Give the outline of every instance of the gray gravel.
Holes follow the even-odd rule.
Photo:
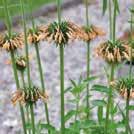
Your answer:
[[[0,71],[0,89],[1,87],[0,94],[0,134],[17,134],[20,130],[21,126],[21,122],[19,110],[19,107],[13,107],[10,100],[11,93],[15,91],[16,87],[15,88],[14,80],[11,67],[10,65],[5,64],[5,60],[9,60],[9,54],[1,52],[0,55],[0,67],[2,71]],[[59,110],[60,104],[60,92],[59,83],[60,85],[59,76],[59,52],[55,45],[51,45],[44,42],[40,43],[40,51],[44,72],[46,84],[46,88],[48,91],[50,98],[49,102],[48,102],[50,113],[52,123],[58,127],[59,127],[59,123],[60,117],[59,115],[60,109]],[[65,48],[65,87],[68,87],[70,85],[69,78],[77,80],[81,73],[84,77],[86,73],[86,47],[85,43],[81,42],[75,41]],[[108,33],[108,15],[102,17],[101,12],[101,6],[100,2],[96,2],[96,3],[90,6],[89,12],[91,20],[90,23],[103,27]],[[85,10],[83,5],[79,5],[76,7],[72,7],[68,9],[64,10],[62,15],[64,19],[73,21],[84,26],[85,22],[84,17]],[[125,2],[128,8],[131,4],[131,1],[122,0],[120,3],[121,5],[121,13],[117,19],[118,22],[117,27],[117,34],[119,38],[125,30],[129,28],[129,26],[127,22],[129,18],[129,14],[124,4]],[[103,73],[103,68],[104,63],[101,59],[94,57],[93,51],[94,47],[100,42],[108,38],[108,34],[107,37],[99,38],[92,42],[91,47],[91,56],[92,54],[91,63],[91,72],[93,75]],[[34,48],[30,48],[30,53],[33,57],[31,61],[31,74],[33,83],[40,86],[39,77],[37,71],[37,67],[35,53]],[[41,16],[36,19],[36,24],[45,24],[52,21],[56,19],[56,14],[48,13],[48,16]],[[39,105],[35,108],[35,112],[38,120],[44,120],[44,111],[42,103],[38,101]],[[102,75],[100,79],[96,81],[96,83],[100,82],[102,83],[106,83],[106,78]],[[66,103],[66,109],[72,108],[73,106]],[[14,29],[17,30],[23,29],[21,25]],[[70,94],[66,95],[66,99],[72,98]],[[94,95],[95,98],[100,97],[99,93]],[[125,101],[121,101],[122,105]],[[133,125],[134,128],[134,122]]]

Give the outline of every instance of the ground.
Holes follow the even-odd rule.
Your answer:
[[[16,89],[15,85],[12,71],[11,66],[6,64],[9,59],[9,54],[2,52],[0,55],[0,66],[1,70],[0,75],[1,76],[0,81],[0,123],[0,134],[15,134],[20,131],[21,125],[21,121],[20,116],[19,107],[14,107],[11,103],[10,99],[12,94]],[[48,44],[45,42],[40,43],[40,51],[43,68],[45,77],[46,87],[50,97],[48,104],[49,106],[51,120],[53,124],[59,127],[59,122],[60,118],[59,114],[60,110],[60,101],[59,94],[60,96],[59,79],[59,49],[53,44]],[[69,78],[77,80],[81,74],[85,77],[86,69],[86,44],[83,42],[76,41],[71,43],[65,47],[65,86],[66,88],[70,85]],[[91,44],[91,71],[92,75],[100,74],[102,76],[95,83],[106,83],[105,77],[103,73],[103,68],[105,64],[101,59],[94,56],[94,49],[98,43],[107,39],[108,39],[108,34],[106,37],[95,39]],[[107,33],[108,31],[108,16],[107,12],[105,17],[102,16],[101,6],[100,2],[97,2],[92,5],[89,8],[90,21],[92,24],[100,26],[104,28]],[[120,14],[117,18],[117,37],[122,36],[125,30],[129,28],[129,24],[127,22],[129,19],[129,14],[128,9],[131,5],[131,1],[125,2],[127,1],[123,0],[119,2],[121,5]],[[80,5],[71,7],[63,11],[62,15],[63,19],[70,20],[78,24],[83,25],[86,23],[84,17],[85,11],[84,7],[81,3]],[[39,77],[37,70],[37,64],[35,58],[35,54],[34,47],[31,47],[30,51],[31,59],[31,68],[32,74],[31,72],[32,80],[33,84],[40,86]],[[41,16],[35,19],[37,25],[44,24],[51,22],[56,19],[56,13],[48,13],[48,16]],[[38,101],[39,105],[35,109],[35,113],[37,116],[38,120],[43,120],[45,115],[42,103]],[[66,102],[66,110],[74,107]],[[14,30],[22,29],[22,25],[20,25],[16,27],[15,26]],[[70,98],[70,95],[66,95],[66,99]],[[94,94],[94,97],[98,97],[99,94]],[[126,104],[122,99],[121,102],[122,104]],[[124,2],[127,5],[127,9],[124,5]],[[28,22],[29,27],[31,22]],[[116,98],[117,102],[120,99]],[[119,70],[122,72],[122,69]]]

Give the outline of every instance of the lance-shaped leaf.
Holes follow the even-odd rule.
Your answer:
[[[104,15],[107,9],[108,0],[107,2],[107,0],[103,0],[103,15]]]
[[[106,86],[100,85],[94,85],[92,88],[93,91],[99,91],[97,92],[107,93],[108,94],[110,90],[111,89]]]
[[[118,12],[119,14],[120,10],[119,8],[119,4],[118,0],[113,0],[114,5],[116,12]]]

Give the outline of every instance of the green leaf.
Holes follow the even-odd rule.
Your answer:
[[[134,110],[134,105],[129,105],[129,110]]]
[[[41,130],[46,129],[52,132],[56,132],[56,131],[55,127],[49,124],[45,124],[41,123],[39,125],[41,129]]]
[[[65,116],[65,122],[66,122],[70,119],[76,114],[76,110],[72,110],[68,112]]]
[[[71,103],[76,104],[78,100],[76,99],[69,99],[71,100],[66,100]]]
[[[80,126],[81,129],[86,129],[90,128],[90,127],[95,125],[95,122],[91,120],[84,120],[86,121],[81,121]]]
[[[117,110],[118,106],[117,107],[118,104],[115,105],[115,107],[113,103],[112,106],[111,111],[110,111],[112,115],[115,115],[117,113],[118,109]]]
[[[125,123],[126,117],[124,112],[120,107],[117,103],[117,105],[123,118],[123,123]],[[129,126],[129,130],[130,134],[132,134],[132,131],[130,125]]]
[[[92,88],[93,91],[99,91],[97,92],[107,93],[108,94],[110,90],[111,89],[107,87],[102,85],[94,85]]]
[[[78,86],[77,85],[75,81],[71,79],[70,80],[71,82],[74,87]]]
[[[102,107],[106,105],[106,102],[103,100],[93,100],[92,103],[92,105],[100,107],[101,105]]]
[[[78,82],[79,85],[81,83],[83,79],[82,80],[82,75],[80,75]]]
[[[72,93],[75,94],[80,93],[86,88],[87,84],[88,83],[83,83],[79,85],[78,85],[71,90]]]
[[[98,78],[97,76],[93,76],[91,77],[90,77],[84,80],[84,82],[90,82]]]
[[[97,111],[98,121],[100,125],[103,120],[103,106],[99,106]]]
[[[64,94],[65,94],[71,91],[72,87],[68,87],[68,88],[64,90]]]
[[[130,20],[127,22],[131,24],[132,23],[133,25],[134,21],[132,20]]]
[[[134,9],[132,8],[131,8],[128,10],[132,13],[134,13]]]
[[[103,0],[103,15],[104,15],[107,9],[108,0],[107,2],[107,0]]]
[[[114,6],[116,9],[115,8],[116,12],[118,12],[119,14],[120,10],[119,8],[119,4],[118,0],[113,0]]]

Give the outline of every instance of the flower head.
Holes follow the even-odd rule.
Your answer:
[[[134,40],[132,40],[127,44],[129,47],[129,51],[130,59],[128,59],[128,61],[132,61],[130,60],[134,61]]]
[[[85,33],[84,32],[80,27],[75,24],[71,22],[65,21],[61,22],[60,24],[56,22],[52,23],[48,24],[50,25],[44,26],[38,28],[44,33],[42,37],[43,38],[49,42],[54,42],[58,45],[63,45],[67,44],[69,40],[79,39],[81,35]]]
[[[20,56],[16,58],[16,66],[18,70],[23,71],[24,71],[27,65],[26,64],[26,57],[24,56]]]
[[[42,31],[43,26],[39,26],[38,28],[37,26],[35,30],[31,29],[29,29],[28,36],[28,42],[31,44],[35,44],[39,43],[39,42],[44,40],[43,29]]]
[[[89,26],[91,27],[83,27],[84,32],[85,30],[85,34],[82,34],[84,35],[80,38],[87,42],[92,40],[98,37],[99,36],[104,36],[106,34],[104,30],[101,28],[97,27],[93,25]]]
[[[4,35],[1,34],[0,37],[0,47],[2,47],[4,42]]]
[[[28,104],[35,103],[40,99],[44,101],[45,102],[47,102],[48,98],[48,95],[46,93],[42,92],[36,87],[31,87],[33,88],[26,88],[17,90],[13,95],[11,100],[14,106],[15,104],[16,106],[17,101],[18,102],[23,105],[24,104]]]
[[[121,79],[117,82],[116,87],[117,90],[123,98],[128,98],[126,97],[133,98],[134,100],[134,79],[133,78],[131,79],[127,78],[123,78]]]
[[[111,63],[117,64],[123,61],[123,60],[130,59],[129,46],[122,43],[123,42],[117,41],[114,43],[113,43],[109,41],[102,43],[96,48],[96,53],[97,55],[102,57],[106,62]]]
[[[5,35],[4,38],[2,36],[1,39],[0,44],[1,48],[2,48],[8,51],[15,50],[18,48],[22,48],[24,44],[24,42],[23,35],[21,34],[15,34],[17,33],[11,35],[13,36],[9,37],[8,35]]]

